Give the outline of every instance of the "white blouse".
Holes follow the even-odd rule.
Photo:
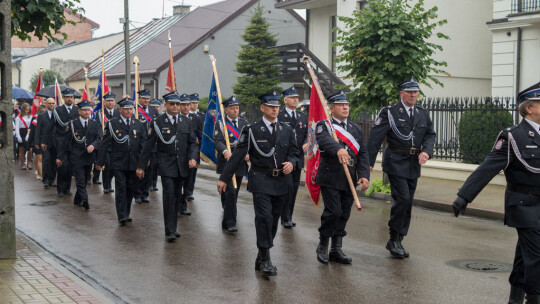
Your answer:
[[[27,125],[28,127],[27,133],[25,139],[26,140],[28,140],[30,132],[30,128],[33,117],[30,115],[24,116],[20,116],[20,115],[16,117],[15,122],[15,127],[17,140],[20,142],[24,141],[23,140],[21,136],[20,129],[24,128],[25,130]],[[25,125],[22,121],[23,119],[26,124],[26,127]]]

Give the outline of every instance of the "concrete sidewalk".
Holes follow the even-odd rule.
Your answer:
[[[85,282],[59,264],[49,255],[34,243],[22,234],[17,231],[17,259],[0,260],[0,304],[15,303],[90,303],[94,304],[99,303],[113,303],[98,292]]]

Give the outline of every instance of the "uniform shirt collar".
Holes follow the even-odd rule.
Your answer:
[[[191,111],[191,109],[189,113],[196,114],[198,113],[198,109],[194,110],[196,111]]]
[[[264,117],[263,115],[262,119],[265,124],[270,131],[272,132],[271,122],[264,118]],[[277,125],[278,122],[277,117],[275,121],[276,125]]]
[[[175,116],[170,115],[167,111],[166,113],[167,117],[168,117],[172,124],[174,122],[174,118]],[[176,115],[176,116],[178,120],[178,116],[182,114],[177,113],[179,114]],[[178,121],[177,122],[178,124]]]
[[[285,107],[286,112],[292,117],[292,112],[296,110],[292,110],[287,107]]]
[[[408,116],[409,114],[409,109],[411,109],[411,107],[407,106],[401,99],[401,102],[405,109],[407,113]],[[414,112],[414,105],[412,108]]]
[[[52,116],[52,111],[47,110],[48,114],[48,117],[51,118]]]
[[[341,121],[336,118],[332,117],[333,120],[339,123],[342,123]],[[347,125],[348,119],[347,117],[343,122],[344,123],[346,124],[344,125]]]
[[[227,115],[227,119],[232,122],[235,121],[238,123],[238,118],[234,119],[233,119]]]
[[[84,123],[89,121],[88,120],[87,118],[86,120],[84,119],[80,116],[79,115],[79,119],[82,125],[84,126]]]
[[[534,130],[536,130],[537,133],[540,134],[540,125],[535,122],[532,121],[532,120],[525,118],[523,119],[525,120],[532,126]]]
[[[128,119],[134,120],[131,118],[126,118],[123,116],[121,116],[124,123],[127,125],[127,123]]]
[[[69,109],[71,111],[73,107],[73,103],[71,106],[63,105],[67,108],[65,109]]]

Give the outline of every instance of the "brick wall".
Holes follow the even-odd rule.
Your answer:
[[[67,12],[65,12],[66,18],[71,21],[78,22],[74,25],[70,24],[65,25],[59,30],[67,35],[66,42],[73,40],[78,42],[88,40],[92,38],[92,25],[85,21],[81,21],[80,17],[74,15]],[[48,44],[46,37],[41,40],[34,36],[33,35],[31,41],[23,41],[16,37],[12,37],[11,40],[12,47],[46,47]],[[57,38],[64,39],[60,33],[52,35]]]

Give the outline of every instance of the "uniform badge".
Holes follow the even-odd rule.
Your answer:
[[[534,137],[534,132],[533,131],[529,131],[528,135],[531,137]]]
[[[495,149],[500,150],[502,148],[503,140],[504,139],[499,139],[501,140],[498,140],[495,146]]]
[[[122,134],[121,133],[118,134],[121,138]]]
[[[288,114],[283,115],[287,118],[288,116]]]
[[[228,136],[233,137],[233,134],[231,133],[228,134],[230,135]]]
[[[302,123],[303,122],[299,122],[299,127],[302,128],[303,128]]]
[[[214,133],[214,135],[219,135],[217,134],[219,133],[217,129]]]
[[[261,128],[261,132],[265,132],[265,129],[262,125]]]
[[[168,120],[169,119],[165,118],[165,122],[168,122]]]
[[[317,131],[317,133],[321,133],[323,131],[323,127],[322,126],[318,126]]]
[[[381,121],[381,119],[382,118],[378,117],[375,122],[375,125],[380,125]]]
[[[244,134],[242,134],[239,139],[239,142],[244,142],[245,137]]]
[[[280,124],[279,129],[281,132],[282,130],[282,126]]]
[[[399,112],[402,113],[404,112],[403,108],[399,108]]]
[[[136,135],[136,130],[133,130],[133,134]]]
[[[119,130],[117,130],[114,132],[118,134],[119,132]]]
[[[167,134],[170,134],[170,130],[167,130]]]

